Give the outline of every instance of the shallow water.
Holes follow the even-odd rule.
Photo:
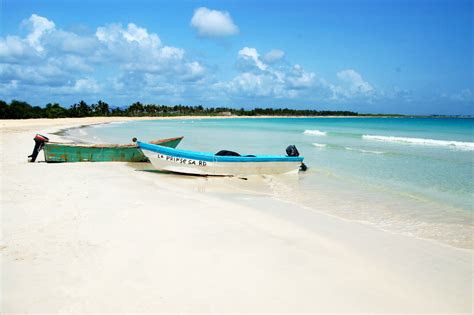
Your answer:
[[[185,138],[179,146],[183,149],[216,152],[222,149],[236,151],[242,154],[285,154],[286,145],[295,144],[304,158],[309,170],[296,176],[267,176],[261,180],[264,189],[277,198],[301,204],[310,209],[321,211],[348,219],[366,222],[388,231],[430,239],[461,248],[474,248],[472,237],[473,230],[474,154],[474,119],[386,118],[278,118],[256,119],[209,119],[140,121],[99,125],[67,131],[71,137],[96,142],[129,143],[133,136],[141,140],[149,140],[183,135]],[[242,187],[249,184],[239,182]]]

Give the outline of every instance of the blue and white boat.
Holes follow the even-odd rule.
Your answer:
[[[137,141],[137,144],[143,153],[157,170],[161,170],[187,174],[206,175],[232,176],[247,175],[281,174],[294,172],[297,173],[300,168],[305,169],[303,162],[303,157],[298,156],[297,150],[293,146],[295,154],[290,152],[293,156],[252,155],[244,156],[236,156],[222,155],[205,152],[201,152],[182,150]],[[234,152],[226,151],[234,154]]]

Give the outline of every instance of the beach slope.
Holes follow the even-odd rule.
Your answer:
[[[59,128],[112,121],[116,118],[1,121],[0,157],[1,161],[1,313],[28,313],[87,312],[103,313],[148,312],[382,312],[472,313],[472,253],[422,240],[388,233],[360,223],[346,221],[264,196],[246,196],[228,199],[193,186],[193,179],[140,171],[140,166],[123,163],[27,163],[27,155],[31,154],[34,143],[32,139],[36,132],[51,132]]]

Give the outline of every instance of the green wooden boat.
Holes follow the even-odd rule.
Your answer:
[[[118,144],[83,144],[65,143],[45,142],[43,147],[45,159],[46,162],[149,162],[148,158],[141,151],[136,144],[126,144],[122,145]],[[175,137],[177,138],[172,138],[150,141],[151,143],[172,148],[175,148],[184,137]]]

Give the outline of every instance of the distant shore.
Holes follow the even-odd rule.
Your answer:
[[[386,118],[384,117],[422,118],[472,118],[472,115],[462,115],[458,114],[452,115],[436,114],[420,115],[392,113],[361,113],[348,110],[304,109],[264,107],[256,107],[247,109],[231,107],[205,107],[201,105],[172,105],[144,104],[137,102],[125,107],[112,106],[100,100],[96,103],[92,104],[88,104],[83,100],[68,107],[64,107],[57,103],[48,103],[45,107],[37,106],[33,106],[27,102],[16,100],[11,100],[10,103],[0,100],[0,119],[56,118],[101,117],[115,116],[120,117],[181,117],[185,116],[199,117],[203,116],[207,117],[234,116],[245,118],[256,117],[264,118],[269,117],[377,117]]]
[[[322,118],[320,119],[329,118],[449,118],[472,119],[474,116],[443,116],[437,115],[433,116],[401,115],[368,115],[346,116],[275,116],[271,115],[251,116],[223,115],[201,116],[195,116],[190,115],[186,116],[105,116],[91,117],[69,118],[40,118],[18,119],[0,119],[0,128],[7,130],[16,130],[29,129],[36,126],[39,127],[48,127],[62,125],[69,125],[77,127],[80,124],[88,125],[99,124],[122,121],[159,120],[178,120],[201,119],[240,119],[238,118],[253,119],[290,118]]]

